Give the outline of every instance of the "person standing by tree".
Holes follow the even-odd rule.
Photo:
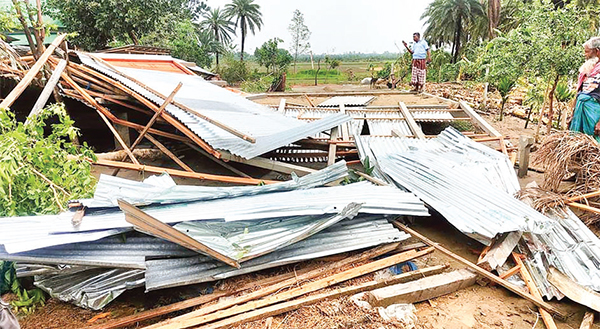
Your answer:
[[[600,37],[594,37],[583,44],[586,61],[580,68],[580,72],[578,80],[578,92],[573,117],[569,127],[570,131],[578,131],[595,137],[596,141],[600,142],[600,60]]]
[[[412,75],[410,84],[415,88],[411,91],[419,92],[423,90],[424,85],[426,81],[426,77],[427,63],[431,62],[431,57],[430,50],[429,46],[425,40],[420,38],[420,33],[417,32],[413,34],[413,39],[414,43],[411,50],[407,44],[404,40],[403,43],[406,48],[412,55]]]

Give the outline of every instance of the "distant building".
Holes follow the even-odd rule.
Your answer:
[[[5,40],[12,45],[17,46],[29,46],[26,36],[19,23],[16,28],[12,31],[0,31],[1,35],[5,36]],[[59,21],[53,19],[47,15],[43,15],[43,21],[47,24],[55,25],[57,28],[45,36],[44,44],[50,44],[57,36],[59,32],[64,32],[65,28],[63,24]],[[0,11],[10,12],[14,12],[13,4],[11,0],[0,0]],[[35,1],[31,3],[35,6]],[[45,0],[42,0],[42,3],[45,3]]]

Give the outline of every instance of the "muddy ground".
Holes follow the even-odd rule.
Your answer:
[[[536,306],[501,287],[476,285],[452,294],[416,304],[417,328],[474,328],[527,329],[544,327]],[[22,329],[55,328],[80,328],[90,325],[86,322],[100,313],[109,313],[105,319],[99,320],[95,324],[112,319],[193,297],[205,290],[207,286],[189,286],[176,289],[163,290],[146,294],[140,289],[126,292],[101,312],[86,310],[52,299],[31,315],[21,315]],[[357,307],[347,297],[323,302],[267,319],[247,323],[234,328],[360,328],[403,328],[398,323],[385,323],[376,312],[363,310]],[[475,262],[483,247],[480,243],[465,236],[438,215],[427,218],[420,218],[411,225],[414,229],[458,254]],[[496,120],[494,115],[488,115],[484,118],[516,144],[520,134],[534,135],[534,127],[524,129],[524,120],[507,115],[502,122]],[[219,282],[212,288],[221,289],[233,289],[240,284],[278,273],[301,269],[305,267],[318,265],[318,262],[306,262],[295,266],[252,274]],[[559,329],[579,328],[585,309],[565,298],[561,302],[553,301],[549,303],[570,315],[565,322],[556,320]],[[448,263],[453,270],[465,267],[437,251],[416,261],[419,267]],[[326,86],[315,87],[295,87],[294,92],[316,92],[346,90],[368,90],[368,86]],[[211,168],[212,173],[231,174],[225,169],[217,167],[206,159],[198,159],[193,168]],[[530,171],[528,177],[521,180],[522,185],[535,180],[540,184],[544,175]],[[268,178],[286,178],[266,171],[253,171],[252,176]],[[402,101],[408,104],[424,101],[413,95],[403,95]],[[138,172],[124,171],[119,175],[131,179],[142,179]],[[347,284],[363,282],[372,279],[372,275],[351,281]],[[199,182],[183,179],[176,179],[179,184],[196,184]],[[105,168],[96,168],[95,173],[110,172]],[[152,323],[148,321],[129,328],[135,328]],[[432,104],[440,103],[436,98],[430,98]],[[417,242],[413,238],[404,244]],[[597,320],[593,328],[600,328]],[[300,103],[303,99],[294,99]],[[390,99],[385,101],[398,101]]]

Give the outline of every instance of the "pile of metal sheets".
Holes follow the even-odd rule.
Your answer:
[[[103,177],[93,199],[73,201],[72,206],[87,207],[81,222],[73,222],[74,211],[52,216],[34,216],[22,218],[0,218],[0,259],[17,262],[20,276],[35,275],[35,284],[55,297],[87,308],[100,309],[127,289],[145,286],[147,291],[195,283],[206,282],[301,261],[403,240],[409,236],[387,223],[386,215],[428,216],[428,212],[423,203],[413,194],[391,187],[376,186],[367,182],[331,187],[320,187],[347,176],[347,166],[342,162],[323,170],[286,182],[264,186],[238,187],[214,187],[178,186],[166,175],[152,177],[141,183],[112,177]],[[135,232],[115,203],[123,199],[135,203],[145,212],[226,257],[238,261],[241,267],[236,268],[178,244],[152,236],[153,232]],[[37,240],[31,242],[32,232]]]
[[[375,165],[375,172],[377,176],[413,193],[441,214],[453,225],[464,233],[484,244],[489,244],[494,237],[501,233],[515,231],[524,232],[519,248],[528,255],[526,263],[543,295],[550,298],[563,296],[545,279],[550,267],[555,267],[581,285],[600,292],[600,239],[593,233],[570,211],[545,215],[538,212],[525,203],[514,198],[514,193],[520,189],[514,169],[505,155],[468,139],[452,128],[448,128],[437,138],[430,140],[419,140],[400,138],[357,137],[357,145],[362,160],[369,158],[371,164]]]

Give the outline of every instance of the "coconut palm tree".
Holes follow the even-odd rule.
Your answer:
[[[243,61],[245,39],[249,28],[253,35],[256,29],[260,30],[262,25],[262,16],[259,5],[254,3],[254,0],[233,0],[232,3],[226,5],[224,12],[229,18],[235,18],[235,27],[240,27],[241,33],[241,61]]]
[[[201,16],[205,19],[200,22],[201,28],[209,31],[213,36],[215,41],[221,43],[223,46],[231,42],[231,37],[230,33],[236,34],[233,25],[233,24],[224,12],[219,9],[221,8],[215,8],[215,9],[205,12]],[[218,50],[215,54],[216,60],[216,66],[219,67],[219,54]]]
[[[479,0],[434,0],[426,9],[420,19],[427,19],[425,24],[428,26],[425,32],[425,37],[431,43],[440,45],[445,44],[452,44],[453,64],[457,61],[463,41],[468,40],[474,36],[469,33],[469,26],[474,26],[478,18],[485,16],[483,7]]]

